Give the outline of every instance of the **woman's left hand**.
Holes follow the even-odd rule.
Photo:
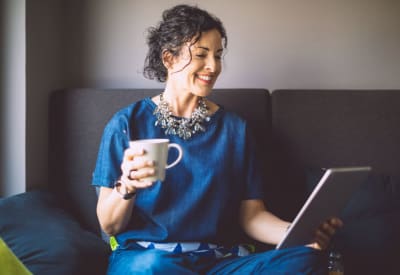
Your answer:
[[[314,242],[309,245],[311,247],[318,250],[323,250],[327,249],[333,236],[335,235],[336,231],[342,227],[343,226],[343,222],[338,218],[334,217],[329,219],[320,225],[317,229],[315,233],[315,235]]]

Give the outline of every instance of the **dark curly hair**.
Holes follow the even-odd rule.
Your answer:
[[[193,40],[193,44],[197,42],[200,38],[202,33],[211,30],[216,29],[220,34],[223,41],[223,47],[227,48],[227,38],[225,28],[220,20],[206,11],[201,9],[196,6],[182,5],[178,5],[170,9],[163,11],[162,20],[156,27],[149,28],[148,33],[147,42],[149,49],[145,60],[145,64],[143,72],[144,76],[149,79],[156,79],[160,82],[165,82],[167,77],[167,70],[162,61],[162,55],[164,50],[168,51],[174,56],[178,56],[184,44]]]

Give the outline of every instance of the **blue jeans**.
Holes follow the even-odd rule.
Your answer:
[[[306,247],[298,247],[280,250],[271,250],[266,252],[250,254],[249,256],[218,259],[211,257],[200,256],[190,252],[177,254],[172,253],[156,249],[144,249],[136,244],[132,244],[128,247],[122,248],[120,247],[111,254],[109,264],[108,275],[145,274],[233,274],[288,274],[292,275],[297,274],[327,274],[327,267],[325,259],[322,252]]]

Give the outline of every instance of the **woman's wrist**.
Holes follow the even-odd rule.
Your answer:
[[[136,196],[136,189],[133,189],[135,190],[129,192],[126,187],[126,186],[123,182],[123,181],[119,179],[115,183],[114,188],[116,192],[121,198],[125,200],[129,200]]]

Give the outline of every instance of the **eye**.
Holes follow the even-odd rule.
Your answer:
[[[196,57],[200,58],[204,58],[207,56],[204,54],[196,54]]]

